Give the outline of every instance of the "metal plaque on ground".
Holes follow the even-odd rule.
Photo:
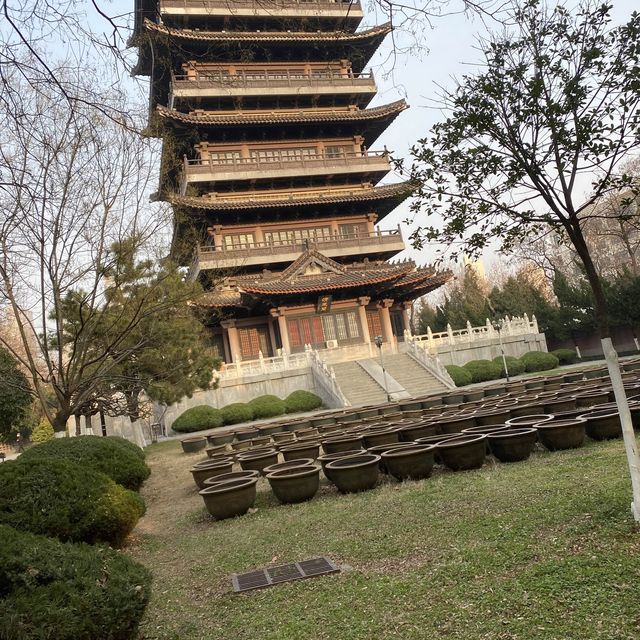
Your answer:
[[[235,592],[242,592],[275,585],[280,583],[319,576],[341,571],[329,558],[323,556],[294,563],[290,563],[239,574],[231,574],[232,584]]]

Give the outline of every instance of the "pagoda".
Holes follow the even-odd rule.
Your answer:
[[[133,44],[139,48],[136,74],[150,77],[150,134],[163,137],[159,199],[172,203],[175,216],[172,253],[189,268],[190,277],[200,279],[207,293],[196,304],[206,310],[212,345],[226,362],[297,352],[309,345],[320,350],[370,343],[378,334],[393,347],[409,327],[408,312],[414,299],[442,285],[450,276],[430,268],[418,268],[413,261],[387,262],[405,247],[399,228],[382,232],[376,225],[413,191],[411,183],[377,185],[391,168],[387,149],[371,150],[377,138],[408,105],[402,100],[367,109],[376,92],[376,82],[365,66],[391,28],[389,24],[358,30],[364,14],[360,3],[353,0],[136,0]]]

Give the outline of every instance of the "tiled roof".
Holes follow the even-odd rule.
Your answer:
[[[359,202],[374,201],[402,197],[408,197],[416,188],[414,183],[408,181],[401,183],[365,188],[357,188],[350,192],[341,191],[334,194],[329,192],[325,195],[299,193],[278,199],[264,199],[248,197],[243,199],[235,198],[226,199],[222,197],[211,198],[182,196],[175,194],[168,195],[167,200],[172,204],[192,209],[207,210],[235,210],[288,207],[293,206],[350,202]]]
[[[234,31],[213,31],[182,29],[171,28],[145,19],[144,26],[148,31],[166,35],[176,38],[212,42],[312,42],[335,42],[349,44],[373,39],[380,36],[384,37],[392,31],[391,22],[358,32],[337,31],[327,32],[318,31],[298,32],[288,32],[250,31],[246,32]]]
[[[357,121],[372,120],[398,114],[409,107],[405,100],[400,100],[384,105],[368,109],[353,110],[307,111],[301,110],[297,112],[282,113],[275,111],[266,111],[246,112],[235,114],[218,114],[214,112],[209,113],[187,114],[162,106],[157,106],[157,112],[160,117],[166,120],[181,122],[187,124],[237,125],[256,124],[303,123],[342,121]]]
[[[327,292],[378,285],[382,285],[384,291],[377,290],[381,297],[387,296],[400,301],[414,298],[423,293],[434,290],[449,280],[453,275],[449,272],[438,272],[432,267],[417,267],[411,259],[394,264],[382,262],[360,262],[349,265],[340,264],[310,248],[306,251],[286,269],[280,273],[264,272],[260,274],[242,274],[235,278],[235,291],[210,291],[197,301],[197,306],[212,307],[250,306],[256,298],[275,296],[297,296],[308,293]],[[311,264],[325,268],[321,273],[304,274],[304,267]]]

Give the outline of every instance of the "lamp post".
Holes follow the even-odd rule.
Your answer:
[[[509,373],[505,355],[504,348],[501,336],[501,326],[498,320],[493,323],[493,328],[497,331],[499,339],[499,344],[503,362],[503,366],[506,376],[507,383],[510,381]]]
[[[386,371],[384,365],[382,350],[383,337],[379,335],[374,337],[374,342],[379,350],[379,354],[381,369],[382,367],[384,386],[384,390],[387,398],[387,402],[391,403],[390,393],[389,395],[388,389]]]

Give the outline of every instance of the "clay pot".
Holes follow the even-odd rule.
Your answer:
[[[207,478],[214,477],[220,474],[232,472],[233,462],[232,458],[220,461],[216,460],[208,460],[194,465],[191,469],[191,473],[197,486],[201,489],[205,486],[204,482]]]
[[[302,420],[298,419],[299,420],[293,420],[284,424],[283,425],[283,430],[290,432],[294,432],[297,430],[311,427],[311,422],[307,419]]]
[[[251,447],[251,443],[250,440],[243,440],[245,441],[241,441],[235,442],[230,445],[232,450],[238,452],[247,450]]]
[[[240,430],[235,431],[235,438],[239,441],[245,441],[254,439],[259,437],[259,431],[256,429],[246,429]]]
[[[403,447],[390,450],[381,454],[385,467],[390,475],[401,481],[408,479],[420,479],[427,478],[431,475],[434,463],[434,459],[435,445],[427,446]]]
[[[508,429],[488,434],[487,440],[492,454],[499,460],[506,463],[519,461],[527,459],[533,450],[537,439],[537,433],[536,429],[530,428],[523,428],[519,429]]]
[[[577,394],[576,397],[576,404],[578,408],[586,408],[607,403],[609,400],[609,394],[608,390],[596,390],[594,391],[589,391]]]
[[[266,477],[277,499],[283,504],[296,503],[302,502],[313,498],[317,492],[319,487],[319,481],[320,467],[315,465],[303,465],[303,466],[281,469],[268,473]]]
[[[544,414],[544,403],[534,398],[530,398],[516,405],[510,409],[511,418],[517,418],[525,416]]]
[[[379,413],[384,416],[388,416],[392,415],[401,414],[402,412],[399,403],[392,403],[388,404],[382,405],[378,408]],[[419,402],[419,408],[422,408]]]
[[[265,467],[278,463],[278,452],[274,449],[269,449],[271,450],[256,452],[238,454],[238,460],[243,470],[255,470],[264,475],[263,471]]]
[[[357,413],[358,417],[362,420],[370,418],[376,418],[379,414],[378,407],[364,407],[359,409]]]
[[[329,462],[326,466],[330,479],[336,486],[341,493],[348,493],[364,491],[371,489],[376,485],[379,475],[379,466],[380,456],[369,454],[361,454],[356,456],[342,458]]]
[[[572,420],[555,420],[535,424],[533,427],[537,429],[539,438],[542,444],[549,450],[553,451],[581,447],[584,441],[586,432],[586,420],[577,418]]]
[[[525,390],[537,390],[544,389],[544,379],[540,378],[535,378],[524,382]]]
[[[401,426],[398,431],[401,441],[409,442],[414,441],[418,438],[425,437],[432,435],[436,435],[437,431],[437,426],[430,422],[414,422],[407,426]]]
[[[565,397],[561,397],[551,401],[544,403],[544,413],[557,415],[556,414],[567,411],[570,411],[576,408],[576,398],[572,396]]]
[[[259,478],[260,475],[258,471],[252,470],[248,470],[246,471],[240,471],[224,473],[217,476],[208,478],[204,480],[204,487],[210,486],[231,480],[251,478]]]
[[[314,460],[320,455],[320,444],[318,440],[304,442],[300,441],[293,445],[284,446],[280,448],[285,461],[288,461],[301,458],[309,458]]]
[[[363,449],[356,449],[352,450],[344,451],[333,453],[320,455],[317,460],[320,464],[325,475],[331,481],[330,475],[330,471],[325,466],[330,462],[342,458],[355,456],[367,453],[367,451]]]
[[[319,434],[318,428],[312,427],[308,427],[310,428],[298,429],[295,432],[295,434],[298,439],[303,438],[309,436],[317,437]]]
[[[384,429],[365,431],[362,436],[365,448],[368,449],[375,446],[399,442],[399,431],[393,427]]]
[[[287,443],[292,442],[296,439],[294,433],[282,431],[272,434],[272,438],[276,444],[281,443]]]
[[[212,458],[217,455],[221,454],[225,454],[228,450],[226,445],[222,444],[223,445],[218,445],[206,448],[205,451],[208,457]]]
[[[554,415],[550,414],[537,414],[533,415],[530,415],[512,418],[506,421],[505,425],[511,428],[530,428],[537,424],[547,422],[554,420]]]
[[[478,426],[463,430],[463,434],[485,434],[496,433],[502,431],[508,430],[509,428],[507,425],[503,424],[502,425]]]
[[[437,419],[435,423],[443,434],[452,433],[460,433],[464,429],[476,426],[476,419],[474,414],[467,415],[444,417]]]
[[[271,444],[271,440],[270,436],[262,436],[264,437],[260,437],[251,439],[251,443],[252,447],[258,447],[267,446]]]
[[[190,454],[192,453],[196,453],[204,449],[207,445],[207,438],[204,436],[196,436],[192,437],[185,438],[181,440],[181,445],[184,453]]]
[[[331,425],[336,423],[336,417],[333,415],[324,415],[309,419],[311,420],[312,427],[316,428],[320,426],[324,426]]]
[[[464,402],[464,393],[460,392],[455,392],[442,396],[442,400],[444,404],[449,405],[456,405],[460,404]]]
[[[476,424],[480,426],[503,425],[511,416],[509,408],[496,408],[495,410],[481,411],[476,412],[475,417]]]
[[[323,448],[326,453],[335,453],[361,448],[362,442],[362,437],[357,434],[350,434],[352,435],[347,435],[337,438],[330,438],[322,441]]]
[[[504,385],[499,386],[485,387],[484,389],[485,397],[490,397],[502,395],[506,394],[506,389]]]
[[[422,399],[421,404],[423,410],[435,408],[442,407],[443,401],[442,397],[433,397],[429,398]],[[463,399],[464,401],[464,394]]]
[[[465,470],[479,468],[483,465],[486,454],[486,435],[481,434],[477,435],[467,435],[438,442],[436,445],[437,452],[445,465],[453,471]]]
[[[314,460],[311,458],[298,458],[279,463],[274,464],[264,468],[263,472],[265,476],[272,472],[277,471],[284,469],[294,468],[302,466],[309,466],[314,464]]]
[[[618,411],[616,410],[597,410],[582,414],[578,417],[586,420],[586,435],[595,440],[604,440],[622,437],[622,428]]]
[[[261,437],[264,436],[271,436],[275,433],[281,433],[284,428],[284,424],[280,422],[271,423],[257,427]]]
[[[484,397],[484,390],[480,389],[468,392],[463,394],[463,399],[465,403],[481,401]]]
[[[395,443],[390,443],[378,445],[368,448],[367,449],[367,453],[381,456],[384,452],[398,449],[419,446],[416,442],[397,442]],[[379,463],[380,473],[387,473],[387,471],[384,460],[382,456]]]
[[[203,499],[208,511],[216,520],[220,520],[245,514],[255,503],[257,478],[239,478],[217,483],[207,487],[199,492]]]
[[[234,432],[229,432],[224,434],[212,434],[207,436],[208,444],[214,447],[216,446],[230,444],[234,439]]]

